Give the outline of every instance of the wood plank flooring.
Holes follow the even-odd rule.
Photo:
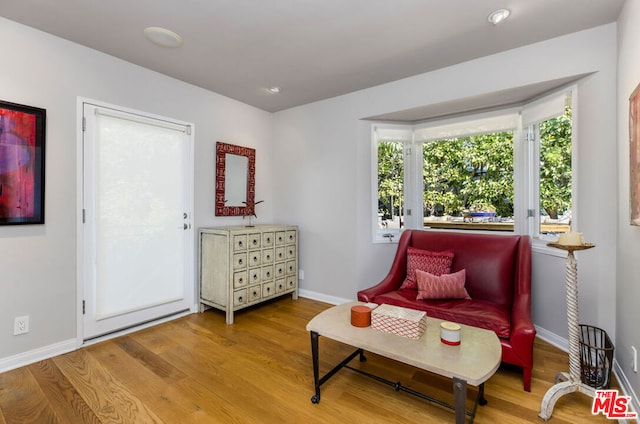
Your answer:
[[[449,423],[454,421],[453,411],[402,392],[346,369],[339,372],[322,386],[322,400],[316,406],[309,401],[314,392],[309,335],[305,328],[307,321],[330,305],[308,299],[284,297],[236,314],[234,325],[226,326],[224,312],[210,310],[87,347],[73,352],[0,374],[0,424],[29,423],[308,423]],[[569,370],[567,354],[538,339],[535,345],[535,362],[531,393],[523,392],[520,371],[505,365],[484,385],[488,405],[478,408],[475,423],[519,423],[542,422],[538,417],[542,397],[553,384],[556,372]],[[453,404],[451,381],[368,353],[363,366],[369,371]],[[591,415],[591,399],[581,393],[563,396],[557,403],[549,423],[578,423],[609,422],[605,417]],[[352,351],[351,347],[320,338],[320,366],[322,375]],[[469,387],[469,397],[476,395],[475,388]]]

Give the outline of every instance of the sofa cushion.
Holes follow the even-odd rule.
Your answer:
[[[466,268],[466,290],[473,299],[481,299],[498,304],[502,307],[510,310],[513,304],[515,271],[518,255],[516,250],[521,236],[513,235],[502,235],[457,233],[453,232],[445,233],[433,231],[411,231],[410,247],[434,251],[453,251],[455,255],[451,267],[451,273]]]
[[[428,312],[427,316],[495,331],[498,337],[508,339],[511,332],[510,316],[509,311],[494,303],[479,299],[416,300],[416,291],[411,289],[401,289],[375,296],[373,301],[378,304],[389,304]]]
[[[416,270],[419,269],[430,273],[437,276],[450,273],[452,263],[454,255],[453,251],[449,250],[436,252],[412,247],[407,247],[407,268],[406,277],[401,288],[413,289],[417,289]]]
[[[428,299],[471,299],[465,288],[465,271],[464,269],[452,274],[444,274],[437,276],[418,269],[416,272],[418,291],[417,300]]]

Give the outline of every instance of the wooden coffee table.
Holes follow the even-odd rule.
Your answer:
[[[473,422],[478,404],[483,405],[487,403],[484,397],[484,384],[497,370],[501,361],[501,345],[495,332],[461,324],[461,345],[452,347],[441,342],[439,327],[442,320],[427,317],[427,330],[420,339],[407,338],[379,331],[369,327],[361,328],[350,325],[351,307],[363,302],[351,302],[329,308],[316,316],[308,323],[306,329],[310,332],[312,353],[315,393],[310,400],[314,403],[320,402],[320,386],[342,368],[347,368],[394,387],[397,392],[401,390],[454,410],[457,424],[464,423],[468,415]],[[358,355],[361,361],[365,361],[364,350],[452,379],[453,383],[454,405],[450,405],[404,386],[397,382],[393,382],[347,365]],[[319,376],[319,362],[318,341],[320,335],[357,348],[355,351],[323,376]],[[478,394],[472,411],[466,412],[466,398],[467,384],[478,387]]]

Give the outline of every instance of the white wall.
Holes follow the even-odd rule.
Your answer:
[[[616,24],[610,24],[387,84],[277,113],[274,124],[274,153],[279,165],[274,173],[275,201],[274,216],[300,224],[300,264],[306,275],[300,287],[305,292],[355,299],[357,290],[376,284],[388,271],[396,245],[371,244],[371,168],[370,125],[361,118],[464,98],[535,83],[587,73],[594,73],[578,82],[578,193],[577,208],[578,230],[584,232],[587,241],[595,243],[597,248],[579,255],[581,321],[602,327],[612,334],[615,327],[615,240],[616,170],[615,138],[616,130]],[[554,335],[566,338],[567,332],[563,257],[535,252],[534,257],[533,317],[536,325]]]
[[[640,319],[640,310],[638,306],[640,297],[640,262],[638,254],[640,250],[640,228],[629,225],[629,192],[630,188],[629,177],[629,120],[628,115],[629,97],[640,82],[640,51],[637,44],[640,39],[640,0],[627,0],[621,13],[618,26],[618,98],[617,102],[618,116],[618,217],[617,274],[616,321],[616,355],[618,362],[636,395],[640,392],[640,375],[631,370],[631,345],[640,350],[640,333],[638,326]]]
[[[213,211],[214,148],[217,140],[256,148],[256,198],[267,200],[257,208],[260,222],[271,222],[273,203],[271,189],[272,158],[270,151],[272,115],[247,105],[29,28],[0,17],[0,39],[4,40],[2,65],[0,69],[0,99],[47,109],[45,225],[0,226],[0,370],[8,358],[75,339],[77,302],[76,295],[76,226],[79,206],[76,201],[76,145],[76,100],[80,96],[195,123],[195,227],[243,223],[241,218],[214,218]],[[13,337],[13,317],[30,315],[30,333]]]

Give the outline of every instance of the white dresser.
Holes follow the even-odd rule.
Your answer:
[[[240,226],[217,228],[199,228],[200,256],[200,311],[206,310],[207,306],[226,311],[226,324],[232,324],[234,311],[258,304],[263,301],[289,293],[296,299],[298,295],[298,228],[294,226],[270,225],[259,225],[251,227]]]

